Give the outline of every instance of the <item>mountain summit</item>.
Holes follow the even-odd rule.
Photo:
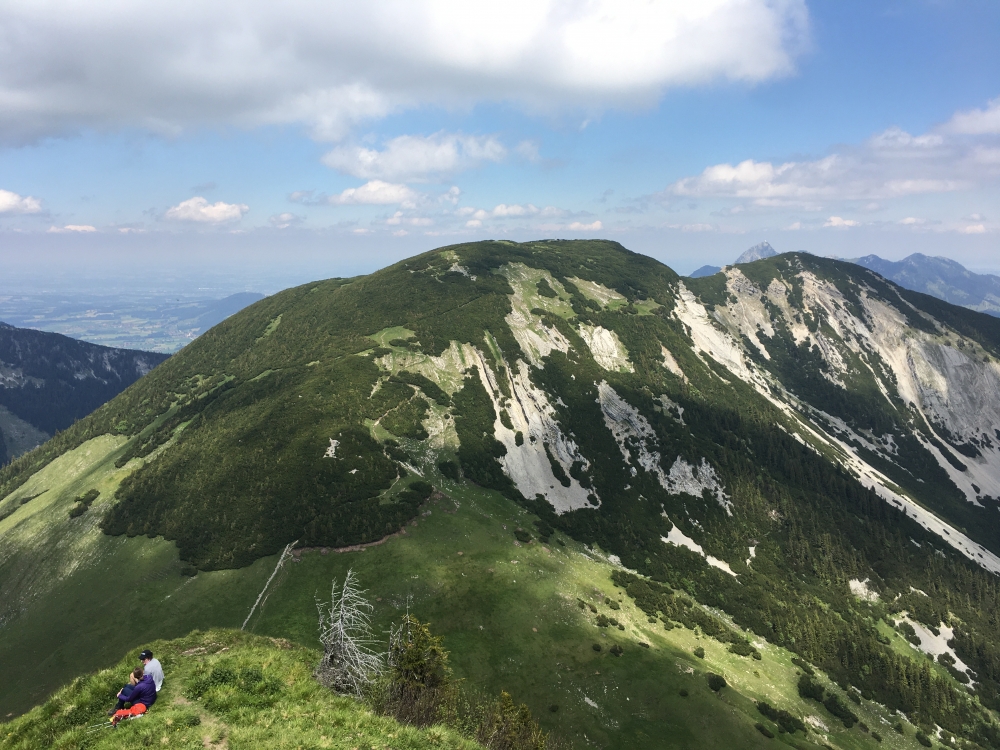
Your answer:
[[[903,287],[935,296],[953,304],[1000,317],[1000,277],[990,274],[976,274],[950,258],[914,253],[900,261],[888,261],[876,255],[868,255],[851,261],[878,273]]]
[[[777,253],[766,240],[753,246],[748,249],[736,259],[735,264],[745,264],[775,256]]]
[[[386,628],[408,608],[445,637],[456,673],[494,694],[505,688],[576,746],[642,746],[683,726],[685,746],[757,747],[779,731],[838,747],[877,747],[881,731],[908,743],[938,727],[982,748],[1000,746],[1000,522],[1000,321],[900,287],[857,265],[792,252],[733,267],[707,278],[683,279],[663,264],[607,241],[493,242],[442,247],[363,277],[314,282],[263,299],[213,328],[110,402],[0,472],[0,714],[25,708],[69,675],[98,666],[139,641],[225,625],[310,644],[316,640],[315,595],[352,566],[376,599],[376,625]]]

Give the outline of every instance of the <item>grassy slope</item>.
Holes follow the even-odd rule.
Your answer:
[[[545,726],[577,745],[615,746],[627,742],[667,747],[764,746],[769,742],[752,727],[758,720],[770,726],[756,711],[751,700],[765,699],[800,716],[815,715],[834,730],[825,741],[846,748],[875,744],[856,728],[846,732],[821,707],[801,701],[795,689],[796,671],[784,650],[762,645],[763,661],[756,662],[727,652],[722,644],[681,628],[666,632],[625,599],[616,613],[603,606],[604,596],[623,597],[610,581],[611,565],[574,542],[518,546],[512,532],[516,527],[531,528],[531,516],[495,493],[438,479],[452,498],[429,504],[415,526],[377,546],[351,553],[307,551],[280,570],[247,630],[315,646],[314,597],[327,594],[329,582],[353,566],[376,602],[377,630],[385,630],[408,606],[445,638],[457,674],[480,690],[493,694],[504,688],[529,705]],[[86,522],[89,515],[52,526],[42,535],[48,545],[79,561],[70,580],[49,582],[38,604],[6,628],[0,671],[16,682],[31,681],[37,692],[4,696],[3,712],[24,710],[75,673],[99,668],[129,646],[138,648],[151,639],[176,637],[196,628],[240,625],[274,567],[274,555],[243,569],[182,576],[175,546],[161,540],[108,538]],[[49,480],[49,505],[67,513],[75,496],[91,484],[111,490],[118,439],[89,442],[23,488],[22,493],[38,491],[34,484]],[[858,714],[885,737],[885,747],[917,747],[886,728],[887,713],[868,703]],[[578,597],[621,619],[627,630],[596,628],[594,615],[578,608]],[[706,686],[704,671],[723,673],[732,685],[717,698]],[[53,631],[68,607],[79,625],[66,633]],[[691,655],[698,644],[707,650],[704,662]],[[621,658],[608,653],[612,643],[625,647]],[[121,613],[114,623],[104,616],[109,607]],[[809,741],[800,734],[793,741],[802,747]],[[73,545],[89,552],[76,558]],[[142,582],[143,596],[133,593]],[[17,512],[28,513],[31,502]]]
[[[338,697],[318,685],[310,675],[318,653],[283,641],[252,636],[236,631],[214,630],[151,645],[163,664],[167,679],[155,705],[145,717],[125,722],[114,730],[107,728],[88,733],[87,728],[105,721],[104,711],[113,703],[112,697],[137,661],[133,652],[113,667],[76,680],[28,714],[0,727],[0,747],[4,750],[34,750],[38,748],[91,748],[98,750],[156,745],[174,748],[203,747],[236,750],[255,748],[351,748],[383,746],[411,750],[435,747],[473,750],[479,746],[442,727],[418,730],[372,714],[351,699]],[[217,685],[199,690],[199,681],[215,671]],[[217,680],[224,668],[237,678],[229,683]]]

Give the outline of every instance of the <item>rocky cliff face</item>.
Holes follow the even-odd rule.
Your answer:
[[[0,323],[0,407],[6,412],[0,419],[0,427],[8,453],[0,458],[1,463],[37,445],[59,430],[63,430],[112,398],[166,359],[166,355],[105,347],[76,340],[57,334],[18,328]]]

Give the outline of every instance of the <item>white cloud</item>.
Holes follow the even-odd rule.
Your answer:
[[[466,227],[471,228],[478,228],[482,226],[482,221],[477,219],[473,219],[466,222]]]
[[[797,231],[802,229],[802,225],[800,221],[796,221],[791,224],[785,228],[788,231]]]
[[[386,220],[386,224],[394,226],[402,224],[412,226],[430,226],[435,223],[432,219],[425,217],[404,216],[401,211],[397,211],[393,216]]]
[[[847,228],[859,226],[859,222],[855,221],[856,220],[845,219],[839,216],[830,216],[822,226],[826,228]]]
[[[957,113],[943,126],[943,130],[950,133],[969,135],[1000,135],[1000,97],[989,102],[985,109],[973,109]]]
[[[26,141],[80,130],[137,127],[170,134],[201,125],[306,124],[318,138],[339,139],[362,121],[420,105],[467,106],[481,101],[512,102],[534,109],[579,108],[594,109],[652,103],[669,87],[698,85],[717,80],[756,82],[791,73],[809,34],[806,0],[701,0],[697,2],[630,0],[422,0],[360,3],[343,0],[304,0],[289,4],[251,0],[208,3],[185,0],[150,0],[140,3],[11,0],[0,5],[0,28],[10,30],[0,48],[0,139]]]
[[[409,207],[415,204],[418,194],[406,185],[389,183],[379,180],[372,180],[357,188],[350,188],[346,189],[336,196],[330,196],[326,201],[333,205],[385,205],[398,204]]]
[[[507,157],[507,150],[495,137],[439,133],[428,137],[409,135],[400,136],[389,140],[381,151],[360,146],[343,146],[333,149],[322,157],[323,163],[336,170],[364,179],[380,179],[402,181],[424,180],[443,177],[477,166],[485,162],[501,162]]]
[[[597,231],[602,229],[602,222],[596,219],[593,223],[586,224],[579,222],[572,222],[565,228],[571,231]]]
[[[818,210],[829,201],[870,201],[864,210],[878,210],[882,207],[874,201],[971,189],[1000,179],[1000,149],[975,140],[957,138],[946,129],[915,136],[894,126],[877,134],[861,145],[841,147],[834,153],[815,160],[776,162],[747,159],[736,164],[725,163],[708,166],[698,175],[685,177],[668,186],[660,198],[683,197],[750,200],[753,206],[768,208],[796,206]]]
[[[279,214],[269,217],[269,223],[276,228],[281,229],[288,228],[295,225],[300,224],[304,221],[305,218],[289,212],[284,212]]]
[[[492,216],[500,218],[517,217],[539,213],[539,209],[533,205],[529,204],[523,206],[516,204],[509,205],[505,204],[498,204],[492,211]]]
[[[0,189],[0,213],[36,213],[41,211],[41,205],[39,200],[31,196],[23,197],[16,193],[6,190]]]
[[[907,217],[896,222],[901,225],[908,226],[912,226],[925,224],[926,220],[918,218],[912,217]]]
[[[86,225],[66,225],[62,227],[51,226],[47,231],[49,233],[79,233],[84,234],[89,233],[93,233],[97,231],[94,226]]]
[[[211,204],[203,197],[197,196],[181,202],[166,211],[165,216],[169,220],[216,224],[239,220],[250,208],[245,204],[229,204],[221,201]]]
[[[962,228],[959,231],[964,234],[983,234],[987,232],[986,228],[984,224],[976,224],[974,225],[969,225]]]

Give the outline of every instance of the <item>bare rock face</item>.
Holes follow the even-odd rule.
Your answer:
[[[77,340],[58,334],[19,328],[0,323],[0,453],[0,465],[35,447],[57,431],[63,430],[118,394],[167,358],[164,354],[107,347]]]
[[[766,240],[753,246],[740,255],[735,262],[735,264],[745,264],[775,256],[777,253]]]

